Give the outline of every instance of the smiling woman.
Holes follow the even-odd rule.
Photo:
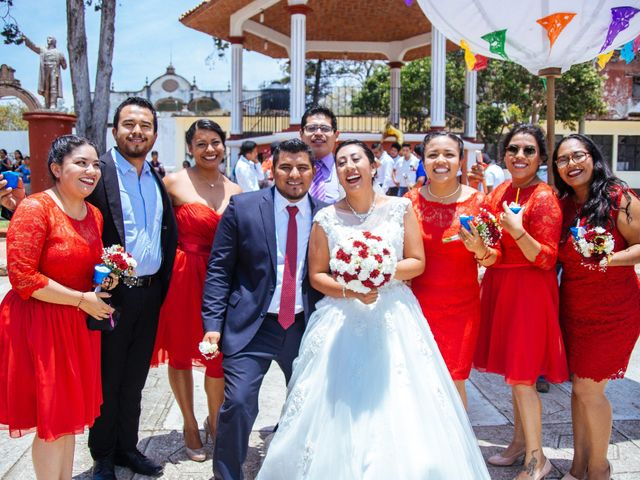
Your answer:
[[[100,263],[102,220],[99,210],[83,200],[94,190],[100,175],[97,152],[94,146],[84,138],[68,135],[54,140],[49,155],[49,167],[56,184],[49,190],[30,196],[21,203],[13,216],[7,236],[7,258],[10,265],[9,276],[12,287],[0,308],[0,426],[9,429],[13,437],[36,431],[33,443],[33,462],[37,478],[71,478],[72,471],[75,434],[82,433],[85,426],[91,426],[99,414],[102,401],[100,373],[100,333],[86,328],[86,315],[104,319],[114,310],[100,298],[109,297],[109,293],[94,293],[92,289],[93,266]]]

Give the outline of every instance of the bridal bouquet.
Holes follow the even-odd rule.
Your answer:
[[[581,264],[587,268],[593,270],[606,271],[608,264],[608,256],[613,252],[614,246],[614,239],[612,234],[608,232],[603,228],[599,227],[576,227],[572,228],[573,243],[576,250],[582,257]]]
[[[495,216],[483,207],[473,222],[486,247],[494,247],[499,241],[502,234],[502,227],[498,222]]]
[[[331,253],[330,268],[337,281],[347,289],[360,293],[367,293],[374,288],[379,288],[391,280],[395,272],[397,261],[395,250],[391,245],[380,237],[374,235],[370,232],[366,231],[356,233],[338,242]]]
[[[124,248],[121,245],[115,244],[109,247],[104,247],[101,259],[106,266],[110,269],[113,274],[119,277],[125,276],[134,276],[137,263],[130,253],[126,252]]]

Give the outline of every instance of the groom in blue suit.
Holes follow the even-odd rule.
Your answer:
[[[288,384],[306,323],[321,295],[310,287],[307,270],[307,246],[314,213],[324,205],[307,194],[314,176],[313,155],[309,147],[299,139],[283,141],[273,155],[274,188],[233,196],[219,223],[209,261],[203,296],[202,313],[206,341],[219,344],[224,355],[225,400],[219,413],[214,462],[214,474],[226,480],[243,479],[242,466],[247,454],[249,436],[258,412],[258,394],[263,378],[274,359],[280,367]]]

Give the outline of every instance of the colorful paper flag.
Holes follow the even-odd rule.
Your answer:
[[[640,10],[634,7],[624,6],[626,7],[616,7],[611,9],[612,16],[612,20],[608,30],[606,38],[604,43],[600,50],[601,53],[611,46],[618,34],[629,27],[629,22]]]
[[[612,51],[598,55],[597,59],[597,63],[600,69],[600,70],[604,69],[607,63],[608,63],[612,56],[614,52],[614,50],[610,50]]]
[[[568,24],[575,16],[575,13],[565,12],[559,12],[540,19],[535,21],[547,30],[547,34],[550,42],[550,50],[560,34]]]
[[[476,58],[472,51],[471,51],[469,46],[465,40],[460,40],[460,46],[464,51],[464,57],[467,69],[469,70],[473,70],[476,63]]]
[[[640,48],[640,35],[634,39],[633,44],[633,49],[634,53],[637,53]]]
[[[633,46],[634,42],[633,40],[625,44],[621,50],[620,57],[628,64],[635,58],[635,54]]]
[[[483,35],[481,38],[489,43],[489,49],[491,52],[500,56],[506,60],[510,60],[509,59],[505,51],[506,38],[506,34],[507,30],[505,29],[503,30],[499,30]]]
[[[488,58],[482,55],[478,54],[475,55],[476,62],[473,69],[475,71],[480,71],[486,69],[488,66]]]

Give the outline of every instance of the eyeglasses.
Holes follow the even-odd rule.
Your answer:
[[[556,159],[556,164],[559,168],[563,168],[567,167],[570,161],[572,161],[576,164],[583,163],[590,154],[587,152],[581,151],[577,151],[567,155],[561,156]]]
[[[524,156],[528,158],[534,157],[537,153],[536,147],[529,145],[522,147],[514,144],[510,144],[506,149],[506,153],[511,156],[517,155],[522,148]]]
[[[318,130],[322,133],[327,134],[333,131],[333,128],[328,125],[308,124],[303,127],[304,132],[308,134],[312,134],[318,131]]]

